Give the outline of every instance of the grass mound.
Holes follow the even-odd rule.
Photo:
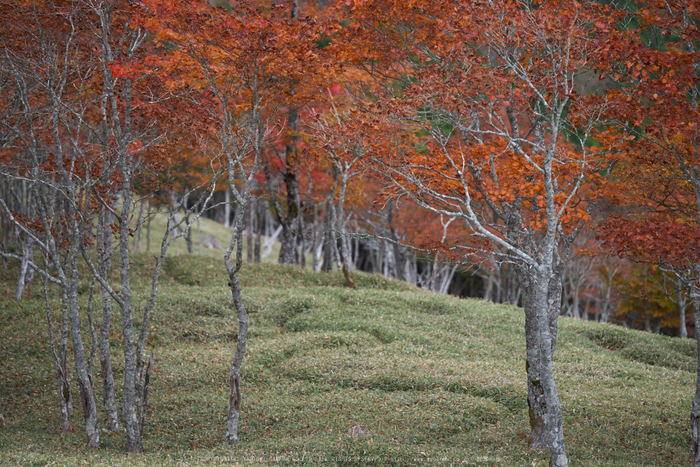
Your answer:
[[[665,336],[658,336],[631,331],[621,327],[613,326],[597,326],[583,331],[588,338],[603,348],[613,352],[619,352],[621,356],[630,360],[650,365],[664,367],[669,369],[695,372],[697,361],[696,344],[691,338],[682,340]]]
[[[244,301],[251,315],[248,351],[243,367],[241,443],[230,449],[224,442],[228,367],[236,345],[237,321],[221,258],[180,255],[167,260],[147,344],[155,351],[143,456],[123,455],[123,433],[102,433],[102,449],[91,453],[85,446],[79,403],[71,421],[76,430],[63,437],[55,433],[59,420],[40,284],[33,284],[24,302],[13,302],[14,273],[0,270],[0,393],[7,425],[0,433],[0,464],[5,465],[367,465],[547,465],[547,452],[529,452],[522,311],[514,307],[430,294],[414,287],[378,276],[356,273],[356,289],[345,289],[342,273],[323,273],[272,264],[243,266]],[[555,358],[555,375],[564,410],[566,445],[573,465],[686,465],[689,461],[688,411],[694,388],[695,343],[563,318]],[[136,275],[137,315],[144,307],[152,256],[135,254],[135,264],[145,272]],[[119,313],[115,311],[113,341],[115,377],[123,372],[119,330]],[[350,436],[348,429],[359,424],[370,433],[364,436]],[[99,407],[101,384],[95,385]],[[81,288],[84,302],[90,286]]]

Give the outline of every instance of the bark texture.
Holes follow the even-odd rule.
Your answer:
[[[286,161],[286,166],[283,178],[287,193],[287,205],[286,216],[283,216],[282,212],[276,209],[278,218],[283,228],[281,242],[280,254],[278,262],[281,264],[296,264],[296,257],[297,235],[301,204],[297,174],[296,169],[297,145],[297,137],[292,136],[285,149]],[[298,130],[298,111],[295,109],[290,109],[288,113],[288,129],[295,134]]]
[[[695,395],[692,404],[690,416],[691,448],[692,450],[692,461],[694,467],[700,466],[700,332],[695,333],[697,348],[697,355],[696,386]],[[692,290],[692,302],[695,325],[696,330],[700,325],[700,296],[697,290]]]
[[[546,406],[542,382],[542,370],[538,356],[537,319],[534,306],[535,300],[532,284],[528,283],[526,292],[523,297],[525,317],[526,355],[526,368],[528,388],[528,412],[531,431],[530,436],[530,449],[535,450],[548,447],[548,441],[545,423]]]
[[[561,280],[557,272],[533,275],[528,275],[524,269],[519,268],[520,281],[524,286],[523,303],[526,321],[525,327],[526,343],[526,367],[528,383],[528,412],[531,429],[530,440],[530,449],[550,448],[551,466],[565,466],[569,464],[565,452],[561,404],[557,395],[554,379],[552,361],[556,345],[558,309],[561,298]]]
[[[239,278],[234,275],[231,279],[231,289],[235,307],[238,314],[239,324],[237,344],[236,351],[230,365],[229,378],[229,398],[226,439],[229,444],[235,444],[238,440],[238,433],[240,416],[241,398],[241,381],[240,372],[241,366],[245,353],[247,338],[248,318],[246,310],[241,297],[241,290]]]
[[[69,316],[71,337],[73,346],[73,351],[77,382],[79,387],[83,409],[88,439],[88,447],[95,448],[99,448],[99,430],[97,424],[97,413],[91,379],[89,377],[86,357],[81,335],[77,287],[77,282],[76,280],[67,291],[69,306]]]
[[[243,219],[236,219],[234,226],[234,234],[225,255],[224,260],[229,276],[229,282],[233,300],[239,321],[236,350],[231,362],[228,379],[229,385],[228,412],[227,420],[226,441],[230,446],[238,442],[238,433],[240,417],[241,399],[241,379],[240,372],[246,349],[248,325],[248,315],[241,296],[241,284],[237,275],[242,265]],[[230,256],[235,247],[236,253],[234,266],[230,262]]]
[[[112,311],[112,299],[107,289],[101,285],[102,311],[102,323],[100,329],[100,361],[103,384],[103,401],[107,422],[107,429],[113,431],[119,429],[119,424],[116,404],[114,380],[111,363],[110,338]],[[106,278],[111,265],[111,227],[106,226],[111,224],[105,209],[101,206],[98,219],[97,240],[99,274]]]

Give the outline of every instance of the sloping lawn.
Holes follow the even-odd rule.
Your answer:
[[[436,295],[379,276],[358,273],[357,290],[345,289],[341,273],[326,274],[271,264],[244,266],[244,296],[251,318],[248,352],[243,367],[242,441],[232,449],[224,443],[228,368],[237,337],[237,324],[223,267],[219,258],[179,255],[168,258],[148,343],[154,354],[143,456],[123,455],[123,432],[101,433],[102,449],[93,453],[86,448],[76,384],[73,389],[76,406],[72,420],[73,432],[64,437],[56,434],[60,418],[48,342],[41,285],[37,279],[21,304],[13,301],[14,270],[0,270],[0,387],[6,427],[0,431],[0,465],[359,465],[515,465],[548,465],[547,451],[529,452],[522,310],[514,307]],[[555,362],[555,374],[564,410],[565,434],[571,465],[650,466],[688,465],[690,461],[688,419],[695,381],[695,342],[562,318]],[[146,291],[152,255],[136,255],[137,290]],[[113,364],[117,379],[122,371],[118,309],[114,309]],[[372,434],[350,437],[348,429],[359,424]],[[95,388],[101,408],[101,382]],[[99,383],[99,365],[93,372]]]

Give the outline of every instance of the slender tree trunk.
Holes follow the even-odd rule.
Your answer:
[[[254,223],[256,203],[254,197],[251,197],[248,208],[248,218],[246,227],[247,237],[247,246],[246,257],[248,263],[253,263],[254,257]]]
[[[430,278],[429,283],[429,290],[434,293],[438,293],[438,272],[440,268],[439,260],[439,256],[437,253],[432,263],[432,269]],[[388,273],[388,267],[387,270]]]
[[[696,384],[695,395],[692,404],[690,416],[691,445],[693,466],[696,467],[700,466],[700,295],[694,284],[691,287],[691,298],[692,302],[695,327],[695,336],[697,347]]]
[[[99,430],[97,424],[97,413],[91,379],[89,377],[86,358],[80,330],[80,320],[77,287],[77,281],[70,283],[67,292],[69,310],[70,326],[76,375],[80,391],[84,414],[89,447],[94,448],[99,448]]]
[[[601,322],[606,323],[610,320],[610,300],[612,289],[612,283],[609,282],[606,286],[606,292],[601,315]]]
[[[256,263],[260,263],[261,261],[261,234],[259,230],[255,235],[254,252],[254,262]]]
[[[61,340],[59,348],[60,354],[56,351],[49,299],[46,279],[44,279],[44,285],[45,307],[49,338],[49,348],[55,368],[57,372],[57,390],[61,415],[61,430],[62,434],[68,433],[70,429],[70,419],[72,412],[72,397],[68,380],[66,351],[67,346],[68,313],[67,308],[68,306],[65,294],[62,294],[62,327]]]
[[[302,268],[306,268],[306,239],[304,231],[305,231],[304,213],[302,209],[298,219],[298,228],[299,250],[299,264]]]
[[[13,224],[6,219],[4,210],[0,208],[0,230],[2,233],[0,246],[2,249],[2,251],[7,251],[7,246],[9,230],[12,228]],[[7,200],[9,198],[8,194],[9,188],[8,190],[9,181],[2,180],[2,184],[0,188],[1,189],[0,194],[2,198]],[[7,261],[5,256],[0,255],[2,259],[3,269],[8,270]]]
[[[334,224],[331,210],[330,208],[331,202],[329,199],[326,209],[326,219],[324,232],[323,257],[322,271],[327,272],[332,271],[333,255],[333,244],[335,241]]]
[[[242,265],[243,219],[236,219],[232,239],[224,257],[225,266],[229,275],[229,283],[235,308],[238,314],[239,324],[236,351],[232,359],[229,372],[229,391],[227,425],[226,440],[228,444],[232,445],[238,442],[238,431],[240,419],[241,395],[241,382],[240,371],[246,348],[248,324],[248,315],[241,296],[241,288],[240,281],[237,275]],[[230,256],[235,248],[235,265],[230,264]]]
[[[135,247],[133,248],[135,252],[139,252],[141,247],[142,230],[143,216],[145,205],[145,199],[140,200],[140,206],[137,221],[137,231],[136,236],[134,240]]]
[[[122,301],[120,305],[122,316],[122,331],[124,354],[124,386],[123,393],[122,414],[126,438],[126,452],[133,453],[142,453],[142,448],[139,424],[136,412],[136,393],[137,377],[134,332],[134,321],[131,297],[130,280],[130,269],[128,240],[129,226],[127,220],[132,208],[130,171],[126,163],[126,156],[122,156],[121,168],[123,175],[121,190],[122,198],[122,221],[120,225],[120,237],[119,241],[120,259],[120,275],[121,289],[120,294]],[[188,243],[188,249],[191,254],[191,239]]]
[[[352,262],[352,258],[349,250],[348,249],[348,243],[346,238],[341,237],[341,249],[342,265],[342,269],[345,279],[345,286],[351,288],[355,288],[354,271],[354,266]],[[340,233],[343,235],[343,232]]]
[[[312,249],[311,247],[312,255],[312,270],[317,272],[318,268],[318,258],[316,253],[318,246],[318,206],[314,204],[313,209],[313,215],[312,238]]]
[[[230,190],[228,187],[225,191],[224,217],[224,227],[229,229],[230,225],[231,210],[230,199]]]
[[[494,278],[493,268],[489,268],[489,272],[486,286],[483,298],[488,301],[493,301],[491,297],[493,288]]]
[[[241,290],[239,278],[235,276],[231,280],[231,290],[235,307],[237,311],[239,319],[239,325],[236,351],[230,365],[229,378],[229,402],[226,439],[229,444],[235,444],[238,440],[238,430],[240,418],[241,390],[241,384],[240,371],[242,362],[245,355],[245,350],[247,338],[247,333],[248,319],[246,310],[241,297]]]
[[[201,218],[197,217],[197,236],[198,246],[199,256],[203,256],[203,247],[202,243],[201,226],[200,219]]]
[[[188,229],[184,237],[186,242],[188,253],[190,255],[194,254],[193,244],[192,237],[192,229]]]
[[[147,243],[146,247],[146,251],[149,252],[150,250],[150,243],[151,225],[151,221],[154,214],[155,213],[151,213],[151,208],[150,199],[149,197],[148,211],[147,228],[146,243]]]
[[[357,268],[358,266],[359,259],[360,245],[360,241],[357,235],[354,239],[353,258],[353,263]],[[356,224],[355,229],[355,231],[358,232],[360,231],[359,227]],[[405,260],[403,264],[406,264]],[[405,278],[405,273],[404,276]]]
[[[571,284],[574,289],[573,292],[573,296],[572,315],[575,320],[581,319],[579,307],[579,289],[578,285],[577,280],[572,280]]]
[[[278,263],[282,264],[294,264],[296,251],[297,239],[298,220],[300,213],[300,199],[299,188],[296,169],[297,145],[297,137],[293,136],[285,147],[286,157],[286,169],[283,177],[287,193],[287,210],[286,217],[282,219],[282,213],[279,213],[283,228],[280,252]],[[296,133],[298,130],[298,111],[291,108],[288,112],[288,127],[290,131]]]
[[[107,420],[107,429],[111,431],[117,430],[119,426],[115,393],[115,388],[111,363],[110,337],[112,310],[112,299],[106,287],[101,287],[102,307],[102,322],[100,330],[100,361],[103,384],[103,402]],[[101,277],[107,277],[108,273],[111,254],[111,227],[105,225],[106,210],[101,206],[98,218],[97,240],[98,254],[98,267]]]
[[[83,231],[78,220],[78,213],[72,205],[67,210],[71,229],[72,243],[68,252],[70,271],[70,280],[64,272],[62,280],[65,293],[67,298],[71,337],[73,349],[74,362],[84,415],[89,448],[99,448],[99,429],[97,425],[97,413],[92,382],[90,377],[81,333],[80,316],[80,308],[78,298],[79,273],[77,262],[77,257],[83,241]],[[74,188],[70,187],[66,190],[70,199],[76,200]],[[128,243],[128,232],[124,240]]]
[[[68,341],[70,322],[68,308],[68,300],[64,290],[62,292],[62,323],[60,349],[60,363],[64,380],[64,384],[61,394],[66,400],[66,392],[67,396],[66,404],[67,416],[64,426],[66,427],[65,432],[67,432],[69,428],[68,419],[73,415],[73,398],[68,379]]]
[[[340,173],[341,186],[337,210],[333,205],[334,216],[337,212],[337,221],[336,226],[338,233],[340,244],[340,254],[342,265],[342,269],[345,279],[345,287],[355,288],[354,273],[354,264],[352,258],[350,245],[346,230],[347,220],[345,217],[344,203],[347,186],[347,177],[346,173]],[[332,193],[335,194],[335,189]]]
[[[21,300],[24,292],[25,286],[29,281],[31,270],[28,262],[32,260],[33,252],[33,248],[30,240],[22,243],[23,254],[17,284],[15,297],[17,301]]]
[[[686,315],[686,298],[684,292],[683,282],[680,277],[677,276],[675,282],[677,290],[676,291],[676,302],[678,307],[679,313],[679,338],[687,338]]]

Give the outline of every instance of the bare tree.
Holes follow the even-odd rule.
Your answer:
[[[81,123],[91,105],[86,95],[87,83],[96,65],[79,24],[85,12],[83,4],[73,4],[68,9],[48,4],[15,5],[3,12],[7,21],[29,18],[2,29],[0,67],[5,85],[3,97],[16,103],[0,122],[5,132],[13,136],[10,148],[15,155],[8,166],[2,168],[5,177],[17,177],[27,181],[36,211],[36,221],[24,218],[11,210],[4,198],[0,200],[5,216],[45,257],[48,265],[56,274],[67,309],[77,380],[80,391],[89,447],[99,447],[96,407],[80,325],[78,254],[83,243],[87,218],[86,211],[93,182],[82,171],[91,169],[93,160],[84,147],[84,135]],[[51,277],[48,270],[40,268],[25,254],[26,263],[45,278]],[[59,362],[63,374],[58,380],[65,381],[65,363]],[[3,251],[3,256],[16,257]]]

